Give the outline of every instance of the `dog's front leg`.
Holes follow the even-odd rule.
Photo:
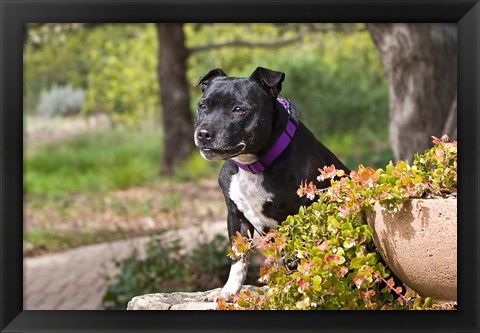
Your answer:
[[[232,295],[237,293],[241,288],[246,278],[248,270],[248,259],[244,260],[232,260],[228,280],[221,290],[210,293],[207,297],[209,301],[216,301],[219,299],[224,299],[228,301],[232,301]],[[243,214],[230,199],[227,198],[228,216],[227,220],[228,224],[228,235],[231,240],[238,230],[243,237],[252,237],[254,230],[253,226],[248,221]]]
[[[216,301],[220,299],[224,299],[227,301],[232,301],[232,295],[236,294],[241,288],[244,281],[245,281],[248,270],[248,263],[242,260],[232,261],[229,276],[226,284],[220,290],[209,293],[207,297],[209,301]]]

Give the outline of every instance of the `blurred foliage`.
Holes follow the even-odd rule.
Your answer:
[[[24,112],[29,113],[33,113],[36,109],[41,92],[45,90],[49,90],[52,86],[57,85],[64,86],[70,84],[75,88],[81,88],[86,89],[86,75],[89,69],[86,54],[89,36],[89,30],[67,26],[52,24],[46,24],[39,27],[30,27],[28,30],[28,38],[24,50],[24,78],[23,82],[24,86]]]
[[[136,124],[145,117],[158,112],[159,108],[159,92],[156,68],[156,56],[158,47],[155,32],[152,25],[132,25],[124,26],[118,25],[109,25],[101,30],[92,30],[92,38],[96,37],[102,42],[102,47],[92,48],[88,54],[90,69],[87,77],[88,93],[84,113],[88,114],[100,112],[109,114],[114,123]]]
[[[114,260],[115,266],[120,269],[120,273],[116,276],[106,276],[106,279],[109,284],[103,298],[103,303],[106,309],[112,309],[125,310],[128,302],[135,296],[159,291],[170,292],[184,289],[190,291],[191,277],[187,268],[183,263],[185,257],[180,254],[181,247],[179,239],[170,240],[166,240],[165,237],[154,237],[146,246],[146,257],[142,259],[136,248],[129,256],[122,260]]]
[[[195,151],[190,156],[185,163],[176,170],[172,178],[174,181],[183,182],[189,181],[190,182],[195,182],[203,178],[217,176],[223,163],[222,161],[207,161],[201,157],[199,153]]]
[[[63,116],[69,116],[79,114],[84,104],[85,94],[82,89],[73,89],[71,85],[59,86],[54,85],[49,91],[42,91],[36,112],[41,115],[46,117]]]
[[[393,157],[388,142],[388,92],[378,53],[363,24],[336,25],[315,24],[185,24],[186,44],[190,48],[238,40],[266,43],[294,38],[298,33],[312,27],[359,29],[350,33],[334,31],[306,35],[301,41],[279,48],[227,47],[192,53],[188,59],[187,74],[193,111],[201,92],[192,86],[200,76],[212,68],[221,67],[231,76],[249,76],[258,65],[286,72],[282,95],[292,100],[299,110],[301,118],[320,140],[350,166],[361,163],[374,166],[384,165]],[[86,94],[82,114],[87,115],[100,112],[107,114],[115,125],[159,124],[161,115],[156,67],[158,43],[154,24],[101,24],[95,25],[67,24],[42,24],[29,27],[24,54],[24,111],[31,115],[37,108],[42,91],[47,91],[57,85],[82,89]],[[66,142],[61,146],[29,142],[36,154],[27,156],[25,189],[27,193],[61,191],[92,191],[126,187],[156,178],[160,160],[162,133],[129,133],[125,130],[122,135],[115,131],[109,140],[110,131]],[[213,174],[219,168],[219,164],[208,165],[196,155],[187,161],[175,176],[178,181],[191,180]]]
[[[222,67],[230,76],[248,76],[258,65],[286,72],[282,95],[294,101],[301,113],[302,119],[317,133],[349,131],[360,128],[380,129],[388,124],[388,89],[378,54],[369,34],[360,23],[351,27],[359,31],[347,33],[333,30],[325,33],[308,34],[301,41],[279,48],[228,47],[193,53],[189,58],[187,76],[191,85],[192,101],[192,111],[201,91],[193,88],[193,83],[203,74],[213,67]],[[154,26],[150,24],[106,24],[91,28],[78,28],[61,33],[50,32],[45,41],[35,36],[42,33],[32,27],[25,51],[25,98],[31,102],[26,104],[26,111],[32,112],[41,91],[56,84],[65,85],[69,83],[88,91],[84,113],[103,112],[111,114],[115,121],[132,123],[159,108],[156,66],[158,46]],[[291,24],[185,24],[187,47],[241,40],[251,42],[271,42],[293,38],[301,30],[307,29],[308,25]],[[322,24],[333,29],[338,26]]]
[[[230,243],[224,235],[217,234],[210,243],[203,241],[194,248],[189,255],[189,265],[194,277],[195,285],[195,290],[205,290],[217,288],[227,281],[230,271],[231,261],[226,255],[230,248]],[[253,269],[251,273],[256,273]]]
[[[106,277],[109,284],[103,298],[103,304],[108,309],[125,310],[128,302],[135,296],[150,293],[201,290],[216,288],[228,277],[230,262],[226,254],[229,243],[225,237],[220,235],[215,236],[211,242],[201,242],[189,254],[181,254],[182,247],[179,238],[169,239],[162,233],[149,240],[145,247],[145,255],[141,256],[136,249],[129,256],[122,260],[118,260],[113,263],[120,269],[120,274]]]
[[[86,92],[86,101],[82,111],[86,115],[99,112],[107,113],[114,123],[136,124],[147,116],[157,112],[159,108],[159,94],[156,67],[158,45],[153,24],[103,24],[94,28],[74,27],[67,25],[47,24],[37,28],[30,28],[25,50],[24,66],[25,74],[24,99],[25,111],[30,114],[35,110],[40,92],[53,86],[70,84],[75,87],[83,88]]]

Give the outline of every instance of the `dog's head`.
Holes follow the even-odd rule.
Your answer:
[[[203,93],[196,110],[194,140],[204,158],[210,160],[217,160],[233,158],[248,158],[254,160],[256,155],[264,148],[271,135],[274,116],[274,103],[280,91],[285,75],[286,74],[259,67],[247,78],[228,77],[222,69],[213,69],[200,78],[196,86],[201,86]]]

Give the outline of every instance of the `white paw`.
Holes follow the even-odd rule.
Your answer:
[[[210,301],[216,302],[221,299],[225,299],[227,302],[231,302],[233,300],[232,298],[232,294],[226,291],[221,290],[217,290],[212,292],[207,295],[207,300]]]

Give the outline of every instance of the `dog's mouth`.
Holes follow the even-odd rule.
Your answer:
[[[200,147],[200,151],[203,157],[210,160],[214,160],[227,159],[234,157],[240,154],[244,151],[246,147],[245,143],[242,142],[235,146],[236,147],[219,148],[208,146],[207,145]]]

